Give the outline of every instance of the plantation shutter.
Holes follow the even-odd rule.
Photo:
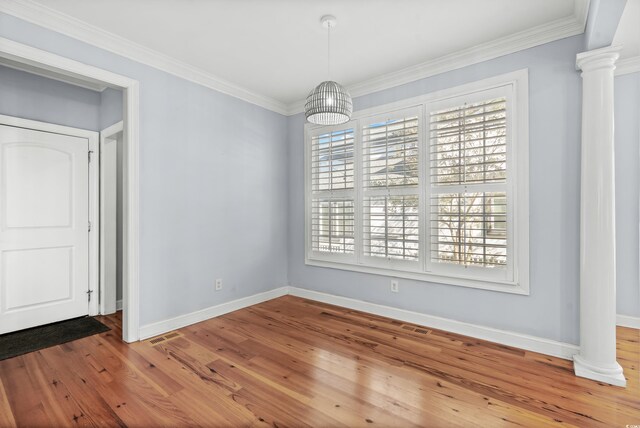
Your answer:
[[[354,167],[354,128],[347,128],[313,135],[311,139],[311,158],[310,162],[311,174],[310,238],[311,251],[327,254],[354,254],[355,250],[354,221],[355,182]]]
[[[463,103],[429,113],[430,129],[430,234],[430,260],[432,264],[504,269],[509,262],[508,243],[508,208],[507,179],[508,165],[507,146],[508,140],[507,111],[507,101],[504,96],[470,103]]]
[[[419,110],[413,109],[395,115],[391,118],[373,119],[365,123],[362,128],[363,160],[363,222],[363,256],[391,260],[418,261],[420,248],[419,217]]]

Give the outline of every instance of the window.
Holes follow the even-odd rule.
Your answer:
[[[418,261],[419,251],[419,176],[418,156],[419,138],[418,134],[419,114],[414,110],[409,112],[402,112],[392,117],[379,117],[364,121],[362,126],[363,168],[362,176],[363,182],[363,256],[393,260]]]
[[[348,124],[331,128],[306,125],[307,214],[307,264],[524,294],[528,293],[528,189],[527,74],[525,70],[387,106],[358,112]]]
[[[329,254],[353,254],[355,250],[354,223],[354,203],[355,199],[354,182],[354,129],[341,129],[332,132],[328,131],[314,136],[311,141],[311,182],[313,197],[311,203],[311,247],[314,252]]]
[[[430,243],[429,266],[432,271],[452,272],[472,269],[474,276],[486,278],[508,279],[512,259],[509,253],[508,239],[511,233],[507,216],[508,189],[507,179],[511,170],[507,152],[510,136],[508,132],[507,87],[465,96],[457,97],[431,104],[429,115],[429,183]]]

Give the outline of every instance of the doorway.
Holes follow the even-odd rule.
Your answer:
[[[122,90],[124,97],[123,132],[123,168],[124,172],[123,189],[123,297],[122,301],[123,311],[123,340],[130,342],[139,340],[139,162],[138,158],[139,148],[139,84],[136,80],[101,69],[4,38],[0,38],[0,64],[9,64],[13,67],[39,73],[48,77],[76,84],[79,83]],[[97,255],[94,263],[98,264]]]

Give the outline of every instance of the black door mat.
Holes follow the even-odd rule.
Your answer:
[[[54,346],[110,330],[110,328],[98,321],[92,317],[84,317],[72,319],[10,333],[0,335],[0,361],[6,359],[42,349]]]

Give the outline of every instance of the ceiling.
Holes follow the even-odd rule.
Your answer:
[[[303,99],[316,84],[327,79],[327,34],[318,21],[322,15],[330,13],[338,17],[338,26],[332,30],[331,78],[351,88],[373,79],[433,61],[456,52],[480,46],[493,46],[498,40],[543,40],[539,43],[567,36],[566,32],[558,31],[576,20],[583,30],[588,0],[323,0],[36,0],[36,4],[77,19],[176,60],[206,74],[283,105],[290,105]]]
[[[621,60],[640,56],[640,0],[627,0],[621,19],[612,44],[615,45],[621,45],[623,48],[620,56]]]

